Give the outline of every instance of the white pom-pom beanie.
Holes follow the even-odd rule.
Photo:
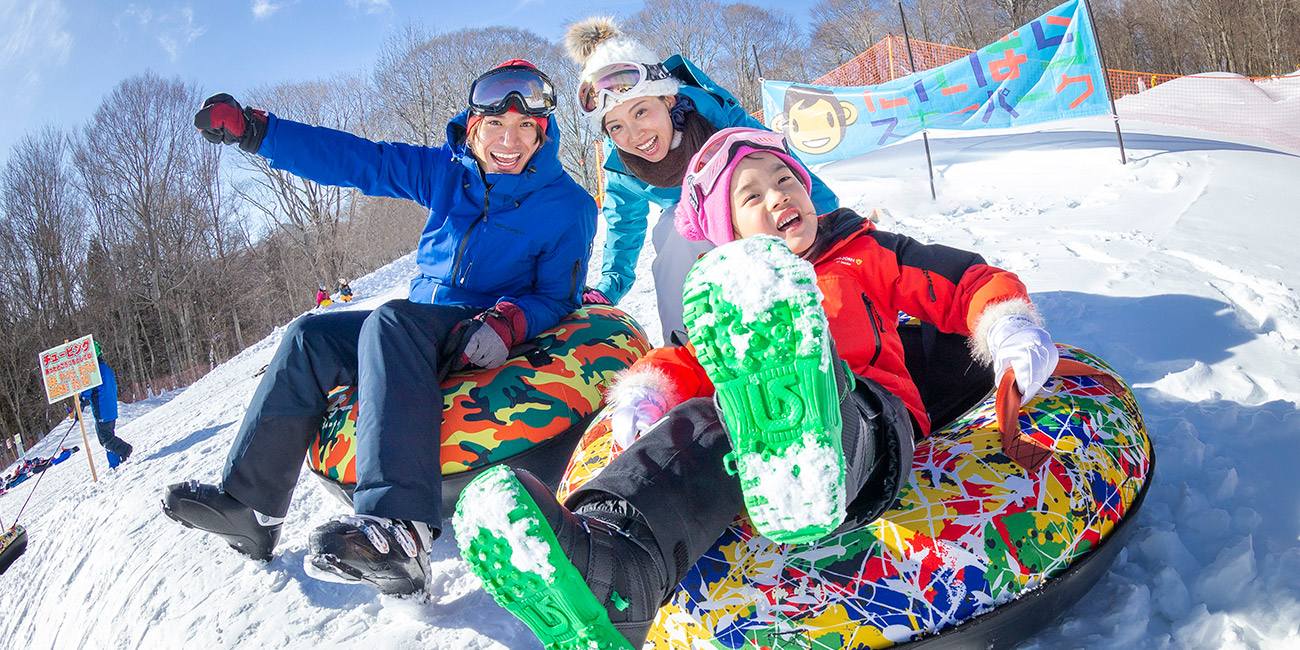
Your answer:
[[[599,69],[610,64],[624,62],[634,62],[650,65],[658,64],[662,61],[647,47],[639,42],[623,35],[619,35],[599,43],[586,60],[582,72],[581,79],[586,80]],[[644,82],[634,90],[619,96],[618,101],[606,101],[599,109],[588,116],[595,128],[603,130],[603,120],[608,111],[617,105],[637,97],[650,96],[675,96],[681,86],[676,78],[669,77],[648,82]]]

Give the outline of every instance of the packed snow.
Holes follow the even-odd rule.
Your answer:
[[[760,235],[732,242],[716,255],[698,261],[696,277],[704,273],[722,289],[722,300],[740,309],[742,325],[757,324],[777,302],[787,301],[795,311],[793,334],[797,335],[795,355],[806,356],[813,353],[821,343],[828,326],[824,311],[802,309],[809,301],[810,290],[819,303],[824,297],[816,284],[816,274],[811,264],[794,255],[787,249],[773,251],[772,246],[785,246],[778,238],[768,235]],[[735,332],[732,347],[738,361],[743,361],[749,346],[750,332]],[[695,326],[712,325],[714,315],[707,312]],[[821,347],[823,367],[829,363],[829,348]]]
[[[517,571],[536,574],[549,583],[556,569],[549,559],[551,547],[545,539],[529,533],[529,529],[538,528],[543,524],[531,516],[524,516],[512,521],[509,516],[519,510],[526,497],[521,491],[518,484],[509,478],[509,473],[494,470],[465,487],[465,503],[475,503],[476,507],[461,510],[454,515],[456,530],[467,531],[461,539],[462,552],[469,550],[469,543],[480,528],[497,539],[512,540],[510,562]]]
[[[1129,164],[1121,165],[1112,120],[1093,118],[1008,131],[930,134],[938,198],[931,201],[923,147],[917,138],[819,170],[847,205],[863,212],[882,207],[881,228],[974,251],[1024,278],[1055,339],[1098,353],[1134,387],[1156,447],[1156,473],[1135,533],[1103,580],[1052,627],[1029,640],[1028,648],[1290,648],[1300,646],[1300,413],[1300,311],[1296,179],[1300,179],[1300,155],[1243,139],[1189,128],[1121,120]],[[7,526],[30,496],[20,522],[29,529],[29,550],[0,579],[0,638],[6,648],[427,648],[451,650],[540,647],[531,632],[493,602],[459,559],[452,533],[444,534],[432,547],[433,580],[422,598],[388,598],[367,587],[318,581],[304,574],[308,532],[344,509],[305,471],[272,562],[251,562],[212,536],[181,527],[163,516],[158,505],[164,485],[192,478],[216,482],[245,407],[282,333],[280,329],[184,390],[123,407],[118,432],[137,449],[131,460],[111,472],[92,433],[90,448],[101,478],[94,484],[81,453],[0,497],[0,516]],[[409,255],[352,284],[359,299],[338,309],[367,309],[403,295],[415,267]],[[657,342],[659,330],[647,254],[643,256],[637,285],[623,303]],[[1224,101],[1222,111],[1249,110],[1254,121],[1269,120],[1267,103]],[[32,451],[47,456],[59,447],[63,424]],[[1294,134],[1297,124],[1278,112],[1274,128]],[[1159,94],[1136,97],[1148,111]],[[1240,114],[1214,115],[1215,122],[1232,123]]]

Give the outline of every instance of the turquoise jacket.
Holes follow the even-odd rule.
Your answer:
[[[651,202],[666,210],[676,204],[680,197],[680,188],[661,188],[653,186],[632,175],[623,165],[616,152],[611,138],[606,137],[603,144],[605,183],[601,214],[607,226],[607,233],[603,251],[601,276],[595,288],[616,304],[631,288],[635,280],[635,267],[644,243]],[[743,109],[730,93],[714,84],[690,62],[677,55],[663,62],[670,70],[678,71],[685,67],[695,79],[683,80],[679,93],[691,99],[699,113],[717,129],[733,127],[767,128]],[[825,214],[839,207],[838,197],[815,174],[811,174],[812,182],[811,197],[819,214]],[[712,85],[713,92],[690,84],[695,80]]]

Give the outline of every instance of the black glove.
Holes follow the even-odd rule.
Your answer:
[[[194,122],[204,138],[213,143],[238,144],[241,149],[250,153],[257,153],[268,127],[266,112],[243,107],[232,97],[225,92],[209,97],[195,116]]]

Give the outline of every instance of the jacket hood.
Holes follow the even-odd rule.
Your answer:
[[[515,200],[553,182],[566,173],[558,158],[560,134],[556,119],[549,119],[546,130],[547,140],[530,159],[524,172],[517,174],[483,174],[476,158],[466,143],[467,134],[468,110],[461,112],[448,123],[446,128],[447,142],[460,162],[469,172],[469,183],[480,184],[485,179],[491,187],[491,193]]]

